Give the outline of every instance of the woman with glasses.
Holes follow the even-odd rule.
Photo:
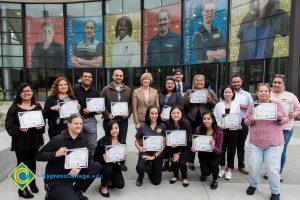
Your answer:
[[[5,121],[5,126],[8,133],[12,138],[11,146],[11,150],[15,152],[17,160],[17,166],[23,162],[35,175],[36,171],[36,162],[35,158],[37,153],[39,149],[44,143],[42,134],[46,131],[44,126],[39,126],[35,128],[24,128],[20,126],[18,114],[19,112],[38,111],[42,111],[42,107],[35,99],[32,88],[28,83],[22,83],[17,90],[17,94],[13,103],[8,110],[7,115]],[[26,199],[35,197],[29,191],[27,187],[23,190],[18,190],[19,197],[26,198]],[[39,189],[37,188],[35,180],[29,183],[29,187],[32,193],[38,193]]]
[[[270,99],[272,100],[280,103],[287,108],[289,108],[284,110],[289,117],[289,118],[288,122],[286,124],[282,125],[284,140],[285,142],[284,147],[281,158],[280,175],[280,179],[281,183],[283,181],[282,174],[286,159],[286,153],[287,147],[293,132],[293,128],[294,120],[300,113],[300,106],[298,98],[292,93],[287,91],[285,91],[285,76],[280,74],[276,74],[274,77],[272,90],[270,94]],[[266,174],[265,173],[264,178],[268,178]]]
[[[212,89],[206,89],[205,86],[205,76],[200,74],[194,75],[192,89],[187,90],[184,95],[184,110],[187,117],[191,123],[192,129],[192,133],[194,133],[196,128],[201,124],[202,120],[202,116],[204,112],[211,111],[214,107],[218,100],[216,95]],[[191,102],[191,94],[194,92],[201,92],[205,94],[206,96],[206,100],[200,103]],[[194,163],[195,155],[193,152],[190,158],[188,166],[190,170],[195,170]]]
[[[271,196],[270,200],[280,200],[280,162],[282,153],[284,146],[284,139],[282,131],[282,125],[288,122],[289,117],[285,114],[284,109],[281,104],[270,100],[270,86],[266,83],[262,83],[258,85],[256,93],[258,100],[252,105],[248,107],[246,114],[245,123],[250,126],[249,155],[249,183],[250,185],[247,190],[247,195],[253,195],[260,181],[260,174],[262,166],[265,165],[269,176],[268,182],[271,190]],[[271,103],[276,103],[277,109],[276,118],[271,120],[267,119],[257,119],[254,115],[254,108],[258,106],[263,106],[262,104]]]

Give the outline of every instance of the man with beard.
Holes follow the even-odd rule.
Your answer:
[[[95,21],[91,20],[87,20],[84,25],[85,37],[84,41],[79,42],[73,50],[72,55],[71,62],[73,67],[76,68],[95,68],[100,67],[103,61],[103,59],[102,44],[98,41],[94,39],[94,37],[96,30],[96,25]]]
[[[247,169],[245,168],[244,159],[245,149],[244,151],[245,146],[245,142],[247,137],[249,128],[245,123],[244,121],[246,112],[249,105],[253,104],[253,100],[249,92],[246,91],[241,88],[243,83],[243,78],[239,75],[233,75],[231,79],[231,83],[234,89],[235,93],[235,99],[234,101],[238,103],[240,106],[241,114],[241,120],[242,118],[241,124],[242,128],[239,134],[238,135],[237,154],[238,158],[238,165],[239,171],[246,175],[250,174],[249,173]]]
[[[93,157],[97,141],[97,121],[95,117],[96,114],[99,114],[103,111],[91,112],[87,109],[86,100],[88,98],[96,98],[101,97],[99,93],[96,89],[92,88],[92,83],[93,79],[92,74],[89,70],[84,70],[81,75],[80,77],[81,81],[81,85],[77,85],[74,89],[74,93],[81,107],[80,109],[80,113],[83,117],[83,132],[88,142],[88,146],[91,151]]]
[[[215,16],[216,6],[216,0],[204,0],[202,14],[203,18],[203,22],[198,31],[194,33],[193,40],[193,47],[197,57],[197,63],[206,63],[219,62],[220,59],[224,59],[226,56],[225,41],[219,28],[212,25]]]
[[[161,66],[178,65],[180,64],[181,38],[178,34],[170,30],[169,25],[171,21],[171,17],[168,10],[163,9],[159,11],[157,16],[158,32],[151,40],[147,48],[147,52],[145,66]]]

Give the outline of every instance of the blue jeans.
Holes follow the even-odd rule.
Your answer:
[[[291,130],[283,130],[284,140],[285,142],[284,147],[281,158],[281,164],[280,173],[282,173],[286,160],[286,153],[287,147],[292,135],[293,131],[293,129]]]
[[[279,194],[280,192],[280,174],[279,176],[280,166],[281,156],[283,149],[284,145],[276,146],[272,146],[265,148],[261,148],[255,145],[250,143],[249,148],[249,185],[256,188],[260,181],[260,172],[263,164],[265,164],[267,169],[268,177],[268,181],[271,191],[272,194]]]
[[[84,118],[83,121],[83,132],[87,140],[88,144],[88,148],[93,156],[93,154],[94,154],[97,142],[97,121],[95,117],[91,117],[89,118]]]

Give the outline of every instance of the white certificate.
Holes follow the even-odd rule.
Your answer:
[[[190,103],[207,103],[207,91],[205,90],[190,90],[190,97],[191,95]]]
[[[187,145],[186,130],[175,130],[171,131],[166,131],[167,146],[177,145],[181,146],[185,146]]]
[[[108,145],[110,146],[106,146],[105,149],[107,157],[106,163],[111,162],[124,161],[125,159],[126,149],[126,145]]]
[[[22,112],[18,112],[18,116],[20,125],[20,128],[29,128],[45,126],[45,122],[41,111],[39,110],[37,111],[32,111]]]
[[[286,115],[288,115],[292,113],[292,102],[287,100],[281,100],[283,101],[279,101],[279,102],[283,108]]]
[[[79,113],[78,108],[78,101],[68,101],[66,102],[58,102],[59,105],[61,109],[60,108],[59,114],[60,118],[67,118],[71,115],[74,114]]]
[[[146,148],[147,151],[162,151],[163,149],[163,137],[161,136],[143,136],[143,147]]]
[[[240,127],[241,125],[240,114],[238,113],[231,113],[229,114],[224,114],[222,120],[222,124],[227,128],[232,129],[236,129]]]
[[[170,112],[172,107],[166,105],[165,104],[161,113],[161,118],[165,120],[169,120],[170,118]]]
[[[276,120],[277,118],[277,104],[275,103],[255,103],[254,106],[254,111],[253,115],[255,120]]]
[[[129,115],[128,106],[128,102],[111,102],[111,114],[115,116],[127,116]]]
[[[86,106],[88,111],[91,112],[104,111],[105,109],[105,105],[104,98],[86,98]]]
[[[192,147],[198,151],[202,151],[211,152],[213,151],[211,144],[210,146],[210,141],[213,139],[212,136],[198,135],[193,135],[192,146]]]
[[[235,97],[234,102],[235,102],[241,105],[242,104],[243,105],[247,105],[247,99],[244,95],[240,94],[238,96],[236,92],[235,95]]]
[[[69,149],[66,156],[65,157],[65,163],[64,167],[65,169],[80,168],[87,168],[88,166],[88,149],[84,148],[80,148],[76,149]]]

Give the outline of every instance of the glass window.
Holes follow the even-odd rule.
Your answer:
[[[45,14],[44,12],[45,16],[43,17],[63,17],[63,4],[45,4]]]
[[[162,0],[162,4],[163,6],[173,4],[179,2],[179,0]]]
[[[3,67],[23,67],[23,57],[4,57],[2,58],[3,60]]]
[[[22,30],[22,19],[20,18],[2,18],[2,24],[1,28],[2,32],[10,32],[12,30],[14,32],[20,32],[21,34]]]
[[[106,3],[106,13],[109,14],[115,14],[122,13],[123,9],[122,11],[122,0],[112,0],[107,2]]]
[[[91,2],[89,3],[85,3],[84,6],[84,16],[102,16],[102,3],[100,2]]]
[[[24,5],[26,6],[26,17],[40,18],[44,17],[44,4],[28,4]]]
[[[23,56],[23,46],[21,45],[2,45],[3,51],[3,55],[6,56],[4,55],[11,56]]]
[[[4,68],[2,69],[1,70],[0,78],[1,82],[0,83],[2,88],[5,89],[4,95],[4,99],[7,100],[13,100],[14,95],[16,90],[20,83],[24,82],[23,77],[23,69],[19,68],[13,68],[7,69],[9,68]]]
[[[82,17],[83,15],[83,3],[75,3],[73,4],[67,4],[67,16],[70,17]]]
[[[140,0],[123,0],[123,13],[127,13],[132,12],[140,11]]]
[[[0,4],[1,10],[1,16],[4,17],[14,17],[18,18],[22,17],[22,15],[21,4],[6,3],[2,3]]]
[[[161,0],[154,0],[148,1],[150,0],[144,0],[144,7],[145,9],[149,9],[159,7],[161,6]]]
[[[20,33],[2,33],[1,39],[1,43],[6,44],[22,44],[23,42],[22,34]]]

